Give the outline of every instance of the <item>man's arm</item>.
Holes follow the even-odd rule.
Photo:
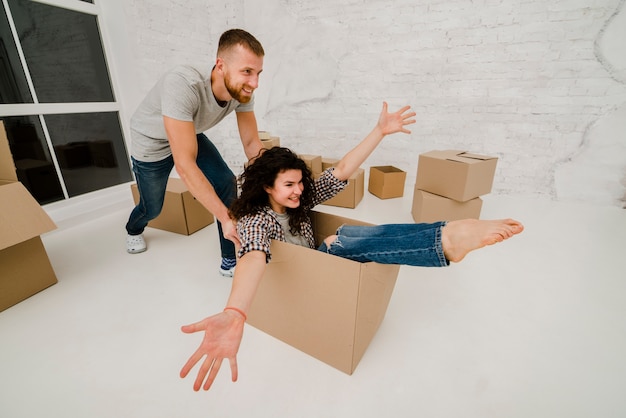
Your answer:
[[[258,128],[254,112],[239,112],[236,113],[239,132],[244,151],[248,160],[257,157],[263,147],[258,135]]]
[[[213,187],[199,168],[196,161],[198,150],[195,129],[192,122],[178,120],[164,116],[163,121],[173,155],[176,170],[194,197],[218,219],[222,225],[224,236],[238,245],[240,244],[234,225],[228,214],[228,210],[216,193]]]

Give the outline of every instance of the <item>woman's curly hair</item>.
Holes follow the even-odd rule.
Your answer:
[[[245,216],[258,213],[264,208],[270,205],[269,197],[264,187],[273,187],[278,174],[286,170],[295,169],[301,171],[304,189],[300,198],[300,205],[296,208],[287,208],[291,233],[301,233],[301,223],[308,221],[308,212],[311,207],[314,196],[314,183],[311,172],[302,159],[295,153],[287,148],[281,147],[274,147],[264,151],[250,164],[246,168],[239,178],[241,192],[239,196],[232,204],[229,210],[232,217],[237,220]]]

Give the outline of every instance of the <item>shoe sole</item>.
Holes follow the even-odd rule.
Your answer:
[[[148,249],[146,248],[142,248],[144,249],[135,250],[127,249],[127,253],[132,254],[136,254],[144,252]]]

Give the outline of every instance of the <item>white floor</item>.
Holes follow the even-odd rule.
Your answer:
[[[247,325],[239,356],[240,380],[231,384],[229,369],[224,366],[211,392],[192,392],[192,378],[179,379],[179,370],[200,341],[201,335],[184,335],[179,327],[221,310],[229,291],[229,281],[219,276],[216,228],[214,224],[188,237],[152,229],[145,232],[151,249],[142,255],[127,255],[124,250],[124,226],[129,209],[46,234],[43,239],[60,282],[0,314],[0,418],[237,417],[529,417],[626,417],[626,210],[490,196],[484,198],[482,218],[516,217],[525,223],[526,232],[510,241],[472,253],[461,263],[445,269],[402,267],[385,319],[352,377],[344,374]],[[410,222],[411,190],[403,198],[383,201],[368,194],[356,210],[321,207],[319,209],[375,223]]]

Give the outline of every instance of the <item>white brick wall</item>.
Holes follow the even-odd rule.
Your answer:
[[[382,100],[388,100],[392,109],[410,103],[419,114],[410,136],[397,135],[387,138],[365,165],[392,164],[415,176],[418,153],[434,149],[456,148],[500,156],[493,193],[540,196],[557,199],[623,206],[626,194],[626,61],[623,54],[626,35],[624,0],[562,0],[558,1],[470,0],[444,1],[320,0],[312,2],[282,0],[210,2],[203,0],[137,0],[122,4],[138,77],[135,90],[122,99],[136,102],[164,70],[181,62],[212,66],[218,36],[229,27],[243,27],[257,36],[266,49],[265,69],[257,95],[256,111],[259,127],[281,137],[282,143],[300,152],[339,156],[351,148],[375,124]],[[233,117],[208,132],[236,171],[244,161]]]

